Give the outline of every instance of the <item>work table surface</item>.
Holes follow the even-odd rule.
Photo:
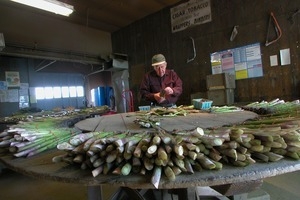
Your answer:
[[[154,186],[150,182],[151,174],[144,175],[130,174],[129,176],[111,175],[98,175],[97,177],[93,177],[90,170],[83,170],[78,166],[71,165],[64,163],[52,163],[52,157],[63,153],[57,150],[51,150],[29,158],[14,158],[8,155],[0,157],[0,159],[6,166],[15,171],[35,178],[70,183],[75,183],[90,186],[109,184],[113,186],[127,187],[137,189],[154,189]],[[197,186],[211,186],[246,182],[258,180],[295,171],[300,170],[300,162],[289,159],[284,159],[280,161],[265,163],[258,163],[252,164],[246,167],[237,167],[226,165],[224,165],[222,170],[205,170],[191,174],[183,173],[177,176],[175,181],[169,181],[164,177],[161,178],[159,188],[162,189],[187,188]]]
[[[237,112],[221,113],[209,113],[205,112],[195,113],[191,113],[185,116],[166,117],[158,116],[153,116],[152,118],[160,119],[160,125],[163,129],[168,131],[179,130],[190,130],[194,129],[198,127],[205,128],[209,128],[220,127],[226,125],[231,125],[243,123],[245,121],[257,117],[257,114],[252,112],[246,111],[235,111]],[[90,118],[81,121],[74,125],[81,130],[90,131],[125,131],[129,130],[138,131],[143,131],[146,129],[141,129],[139,125],[133,122],[135,119],[144,117],[143,113],[135,112],[128,113],[124,113],[109,115],[102,116],[100,117]]]

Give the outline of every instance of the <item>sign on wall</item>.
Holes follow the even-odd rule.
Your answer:
[[[229,73],[235,75],[235,80],[250,78],[259,77],[263,76],[261,53],[260,44],[256,43],[232,49],[230,49],[213,53],[210,55],[211,59],[212,74]]]
[[[206,23],[211,21],[211,9],[210,0],[191,0],[186,3],[184,3],[170,9],[171,17],[171,25],[172,33],[176,32],[181,31],[191,26],[202,24]]]
[[[5,73],[7,85],[7,87],[19,87],[20,85],[20,81],[19,72],[15,71],[6,71]]]

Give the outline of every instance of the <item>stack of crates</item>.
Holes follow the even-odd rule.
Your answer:
[[[232,105],[234,102],[234,90],[236,86],[235,81],[235,76],[232,74],[226,73],[223,73],[219,74],[207,75],[206,80],[208,92],[207,90],[207,98],[213,101],[214,106]]]

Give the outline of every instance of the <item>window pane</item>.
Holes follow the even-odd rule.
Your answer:
[[[52,99],[53,97],[53,88],[51,87],[45,87],[45,98],[48,99]]]
[[[36,87],[35,89],[36,99],[44,99],[45,97],[44,88],[42,87]]]
[[[69,88],[67,87],[63,87],[61,88],[62,90],[62,97],[64,98],[68,98],[69,96]]]
[[[77,91],[77,97],[83,97],[84,95],[83,87],[82,86],[78,86],[76,87]]]
[[[53,94],[54,98],[61,98],[62,93],[61,92],[61,88],[59,87],[53,87]]]
[[[95,89],[92,89],[91,92],[91,97],[92,105],[95,106],[96,105],[95,100]]]
[[[76,97],[76,87],[74,86],[70,87],[69,86],[70,97]]]

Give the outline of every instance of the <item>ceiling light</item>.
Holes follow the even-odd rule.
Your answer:
[[[40,9],[55,13],[56,14],[65,15],[63,16],[68,16],[74,11],[74,7],[71,5],[55,0],[11,0],[11,1],[34,7]]]

